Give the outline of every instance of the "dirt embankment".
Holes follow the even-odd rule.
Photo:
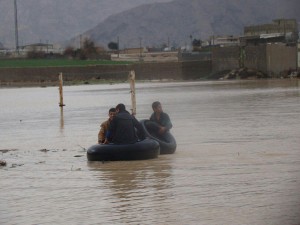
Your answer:
[[[137,80],[164,80],[162,79],[175,80],[202,79],[211,73],[211,61],[194,61],[190,62],[178,62],[146,63],[140,63],[124,65],[101,65],[91,66],[69,67],[54,67],[32,68],[0,68],[0,86],[44,86],[57,85],[59,72],[63,74],[65,84],[70,84],[83,82],[86,83],[114,81],[125,81],[128,77],[129,71],[133,70],[135,71]]]

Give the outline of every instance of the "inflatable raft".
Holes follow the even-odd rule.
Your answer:
[[[133,144],[97,144],[90,147],[87,151],[87,157],[89,161],[111,161],[134,160],[141,160],[157,158],[160,153],[160,146],[158,142],[152,139],[147,139],[137,142]]]
[[[177,145],[174,137],[169,131],[167,132],[163,135],[159,135],[159,136],[153,133],[151,133],[147,127],[147,123],[149,126],[149,123],[153,123],[152,121],[148,120],[141,120],[140,123],[141,123],[145,133],[146,137],[148,137],[158,142],[160,146],[160,154],[173,154],[176,150]]]

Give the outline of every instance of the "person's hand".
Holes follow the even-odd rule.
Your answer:
[[[105,141],[104,140],[103,144],[109,144],[109,142],[106,138]]]
[[[157,132],[161,135],[164,134],[166,131],[167,130],[166,127],[160,127],[159,131]]]

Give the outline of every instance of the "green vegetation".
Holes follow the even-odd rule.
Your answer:
[[[67,47],[62,55],[56,54],[49,54],[43,51],[38,51],[34,49],[28,52],[26,58],[21,59],[21,58],[16,59],[10,58],[6,58],[0,59],[0,68],[26,68],[49,67],[70,67],[83,66],[106,65],[121,65],[132,64],[132,62],[122,61],[111,61],[111,55],[102,48],[95,45],[94,42],[86,38],[83,43],[83,47],[80,49],[75,49],[72,47]]]
[[[81,66],[102,65],[119,65],[130,64],[133,62],[120,62],[105,60],[81,60],[71,59],[73,60],[65,59],[1,59],[0,62],[0,68],[22,68],[43,67],[56,67]]]

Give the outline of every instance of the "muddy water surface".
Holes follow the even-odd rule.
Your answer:
[[[106,119],[108,109],[122,101],[130,109],[129,84],[81,86],[64,87],[64,100],[66,105],[62,111],[58,106],[58,88],[34,88],[0,89],[0,160],[5,160],[8,164],[0,169],[0,224],[204,224],[228,224],[232,225],[251,224],[295,225],[300,223],[300,82],[296,80],[281,80],[279,81],[240,81],[168,83],[137,83],[137,119],[147,119],[151,113],[151,103],[156,100],[161,101],[164,109],[170,116],[174,126],[172,131],[178,143],[177,152],[172,155],[164,155],[155,160],[115,162],[87,162],[85,149],[96,142],[100,122]]]

